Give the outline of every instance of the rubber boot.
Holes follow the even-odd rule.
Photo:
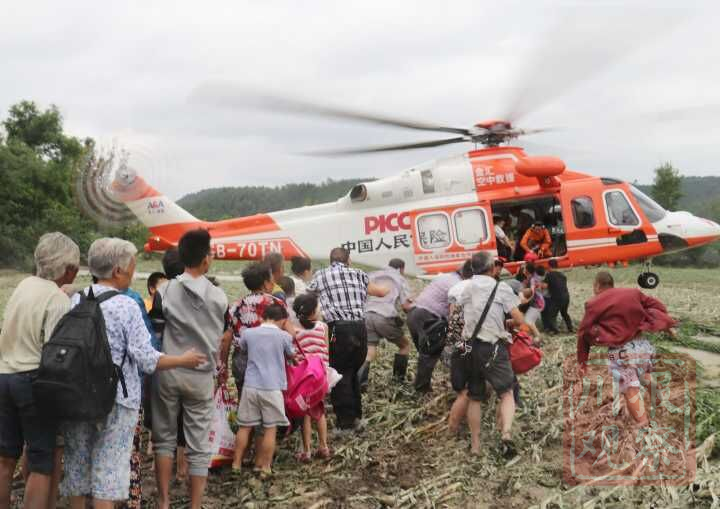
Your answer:
[[[432,374],[439,357],[426,355],[428,354],[418,353],[418,359],[416,375],[414,383],[414,387],[417,392],[423,393],[432,392],[431,384]]]
[[[364,394],[367,390],[369,382],[369,377],[370,363],[366,362],[359,368],[357,375],[360,387],[360,391]]]
[[[397,382],[404,382],[406,378],[408,363],[408,355],[395,354],[394,358],[393,367],[393,380]]]

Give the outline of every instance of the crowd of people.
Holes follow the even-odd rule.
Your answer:
[[[201,508],[212,454],[209,433],[213,417],[215,389],[233,377],[239,399],[232,473],[240,476],[249,467],[262,479],[271,475],[278,433],[302,429],[301,446],[295,457],[300,464],[333,458],[331,442],[364,431],[363,394],[372,383],[371,370],[381,339],[395,344],[391,384],[406,384],[411,343],[418,352],[413,388],[421,395],[432,391],[432,374],[441,358],[449,365],[451,384],[457,395],[449,411],[448,426],[455,433],[466,419],[472,454],[481,454],[481,414],[492,388],[497,396],[498,452],[507,459],[517,455],[511,428],[517,405],[521,403],[519,382],[510,359],[510,348],[517,333],[529,334],[540,345],[539,321],[547,334],[557,332],[557,316],[561,314],[569,333],[573,331],[566,278],[553,259],[546,267],[527,262],[514,277],[505,271],[501,260],[484,251],[474,255],[455,272],[436,277],[415,297],[404,275],[405,262],[393,258],[386,268],[369,274],[352,266],[348,250],[333,248],[329,266],[313,273],[310,260],[297,256],[290,261],[291,274],[286,276],[283,256],[276,252],[244,269],[241,275],[249,293],[233,302],[206,276],[212,263],[210,234],[204,230],[188,231],[163,258],[163,271],[149,275],[147,302],[130,288],[134,278],[136,249],[130,242],[114,238],[97,239],[86,255],[93,283],[84,289],[73,286],[81,261],[78,246],[61,232],[41,236],[35,252],[36,272],[17,286],[7,304],[0,339],[0,507],[10,507],[12,481],[20,461],[25,478],[25,508],[54,508],[59,495],[69,497],[71,508],[80,509],[91,499],[95,507],[140,507],[141,438],[144,428],[150,432],[159,508],[168,509],[174,464],[177,478],[187,478],[191,508]],[[40,409],[32,389],[43,360],[43,348],[72,313],[90,299],[98,303],[112,360],[120,380],[108,415],[94,421],[53,419]],[[592,345],[607,346],[633,419],[643,423],[643,400],[637,396],[641,376],[636,368],[616,363],[623,353],[654,353],[645,331],[672,330],[673,323],[662,303],[638,290],[615,288],[610,273],[600,272],[578,332],[578,361],[581,374]],[[288,389],[287,366],[316,355],[326,372],[335,430],[330,433],[323,400],[308,408],[300,419],[288,419],[283,394]],[[402,312],[406,314],[409,339],[405,333]],[[313,450],[313,429],[317,431],[317,447]]]

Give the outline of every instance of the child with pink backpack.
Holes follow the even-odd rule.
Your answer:
[[[304,356],[319,356],[328,372],[328,380],[332,383],[337,381],[332,378],[340,376],[335,373],[333,377],[333,369],[329,367],[328,326],[320,320],[320,310],[317,297],[309,292],[296,297],[293,304],[293,309],[301,326],[295,337],[299,351],[295,359],[301,361]],[[319,447],[315,453],[316,458],[328,459],[332,456],[332,452],[328,445],[327,438],[327,423],[322,399],[304,415],[302,436],[303,448],[295,457],[300,463],[309,463],[312,458],[311,448],[312,436],[312,422],[316,421],[317,425]]]

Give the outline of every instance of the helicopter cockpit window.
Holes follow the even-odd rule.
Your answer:
[[[368,195],[366,186],[364,184],[360,184],[353,187],[350,192],[350,198],[352,202],[361,202],[366,200]]]
[[[630,186],[630,190],[637,201],[640,207],[650,222],[654,223],[663,219],[667,212],[665,209],[641,191],[634,186]]]
[[[632,208],[625,194],[620,190],[605,192],[605,200],[610,224],[617,226],[636,226],[641,223]]]
[[[445,214],[439,213],[423,215],[417,221],[417,228],[421,249],[439,249],[447,247],[451,244],[451,233],[448,218]]]
[[[488,239],[488,234],[485,219],[485,212],[481,209],[477,208],[475,209],[461,210],[455,213],[454,218],[457,242],[466,246],[479,244]]]
[[[591,198],[587,196],[580,196],[573,199],[571,203],[572,212],[574,223],[577,228],[590,228],[595,226],[595,220],[593,202]]]
[[[432,170],[422,170],[421,173],[422,184],[423,188],[423,192],[426,194],[435,192],[435,187],[434,178]]]

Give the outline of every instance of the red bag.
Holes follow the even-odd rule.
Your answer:
[[[542,357],[542,351],[540,348],[533,346],[532,338],[526,332],[517,332],[513,337],[513,343],[508,345],[508,349],[513,371],[516,374],[524,374],[540,364]]]
[[[308,414],[308,411],[323,401],[329,389],[325,366],[320,356],[314,355],[306,356],[299,344],[295,341],[297,347],[304,359],[296,365],[286,365],[287,388],[283,393],[287,418],[298,418]]]

